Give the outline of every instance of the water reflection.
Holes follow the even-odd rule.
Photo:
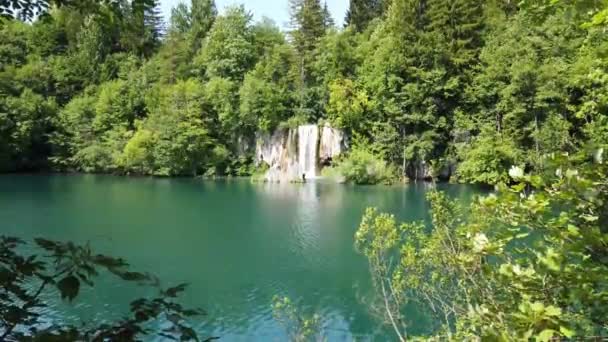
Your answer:
[[[219,335],[225,341],[285,341],[284,329],[271,317],[271,302],[273,295],[286,295],[300,302],[304,309],[322,314],[327,339],[333,341],[369,340],[384,330],[369,314],[364,302],[372,293],[366,260],[353,250],[353,237],[365,208],[371,206],[394,213],[399,220],[419,220],[427,217],[428,205],[423,197],[430,187],[422,183],[390,187],[357,187],[314,181],[303,184],[252,184],[247,180],[216,182],[182,179],[125,178],[87,175],[83,176],[0,176],[0,219],[3,223],[2,233],[30,239],[38,236],[80,242],[90,241],[98,252],[126,258],[137,270],[152,271],[167,285],[186,282],[191,284],[182,299],[189,306],[202,307],[209,313],[197,327],[202,336]],[[49,316],[56,317],[56,312],[67,312],[66,320],[109,320],[122,317],[131,299],[148,294],[148,290],[114,281],[113,275],[97,279],[95,288],[85,288],[83,295],[74,305],[52,300],[48,309]],[[473,191],[468,187],[440,186],[456,197],[468,198]]]

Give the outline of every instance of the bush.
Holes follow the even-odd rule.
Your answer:
[[[502,136],[491,130],[486,129],[471,143],[461,149],[460,156],[462,160],[458,167],[457,176],[460,182],[487,184],[493,185],[500,183],[509,183],[509,178],[508,171],[511,165],[519,165],[523,163],[522,152],[515,145],[512,139]]]
[[[342,178],[343,181],[358,184],[364,184],[369,185],[383,183],[391,183],[395,178],[395,172],[394,168],[365,148],[361,147],[356,147],[344,158],[339,160],[334,167],[327,168],[323,171],[323,175],[329,177],[338,179]]]
[[[358,251],[367,257],[377,294],[373,306],[392,326],[399,340],[405,341],[405,328],[397,324],[404,319],[405,305],[414,302],[438,324],[423,332],[425,340],[551,341],[601,339],[608,333],[608,299],[606,293],[608,274],[607,248],[608,200],[608,165],[603,160],[603,149],[596,149],[572,156],[556,155],[547,161],[547,172],[542,175],[527,175],[522,168],[512,167],[508,173],[515,185],[500,185],[494,193],[465,204],[451,200],[446,194],[434,191],[428,194],[432,230],[423,222],[398,224],[394,216],[371,208],[366,211],[355,237],[355,245]]]

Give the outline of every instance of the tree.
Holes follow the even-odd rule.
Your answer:
[[[94,11],[98,9],[98,5],[106,6],[115,11],[120,11],[123,4],[123,0],[103,0],[99,1],[93,0],[72,1],[68,0],[2,0],[0,3],[0,16],[7,18],[17,18],[23,21],[30,21],[38,17],[45,15],[53,6],[60,7],[70,7],[85,12]],[[154,8],[156,5],[156,0],[133,0],[132,5],[136,8]]]
[[[262,20],[256,23],[252,28],[255,46],[256,48],[256,56],[260,59],[264,58],[276,45],[282,44],[286,44],[285,35],[276,24],[275,22],[268,18],[262,18]]]
[[[217,16],[217,9],[214,0],[191,0],[190,27],[190,39],[192,42],[192,51],[196,52],[202,45],[203,40],[204,40],[213,26]]]
[[[190,10],[188,6],[185,3],[181,2],[171,9],[170,25],[170,29],[171,32],[176,32],[180,34],[186,34],[191,30],[192,26],[192,18]]]
[[[40,238],[36,239],[34,253],[22,253],[26,243],[18,238],[2,236],[0,240],[0,272],[2,276],[0,280],[0,309],[3,319],[0,323],[1,339],[5,341],[44,340],[85,340],[98,341],[109,340],[134,341],[154,335],[165,338],[186,341],[199,340],[197,334],[187,323],[188,318],[204,315],[203,311],[196,309],[186,309],[176,302],[176,297],[186,289],[187,284],[181,284],[174,287],[162,288],[158,279],[150,274],[131,271],[128,264],[122,259],[94,253],[88,244],[83,246],[76,245],[71,242],[63,243]],[[39,315],[39,309],[46,306],[43,297],[59,294],[62,300],[72,302],[76,300],[83,285],[94,286],[95,278],[102,273],[111,273],[121,281],[135,283],[158,289],[158,295],[155,299],[142,298],[130,302],[130,315],[119,321],[99,325],[89,322],[83,326],[70,326],[57,321],[51,324]],[[164,328],[152,323],[162,322]],[[210,341],[216,338],[211,337],[204,340]]]
[[[486,184],[494,184],[505,183],[509,181],[508,171],[511,165],[520,165],[524,164],[522,151],[518,150],[512,139],[496,133],[494,129],[490,128],[486,128],[472,141],[468,142],[462,148],[461,163],[457,171],[457,175],[460,182]]]
[[[127,5],[128,10],[122,10],[122,14],[126,20],[123,19],[123,28],[122,41],[128,50],[146,58],[151,56],[155,52],[159,45],[164,29],[163,19],[158,0],[147,0],[143,1],[134,1]]]
[[[545,24],[536,25],[536,17],[529,13],[517,14],[506,26],[499,26],[497,34],[488,39],[487,45],[480,54],[481,61],[485,67],[473,79],[471,91],[476,95],[480,115],[476,119],[486,125],[494,125],[496,131],[515,143],[518,148],[526,151],[526,165],[538,170],[543,168],[545,156],[556,149],[569,151],[570,146],[547,135],[548,130],[559,130],[563,136],[569,137],[569,127],[564,125],[564,120],[572,121],[572,108],[568,104],[568,80],[566,76],[569,64],[566,60],[574,57],[576,46],[580,46],[583,32],[579,27],[565,28],[571,25],[562,15],[547,17]]]
[[[370,21],[382,15],[384,8],[384,0],[350,0],[345,19],[345,26],[352,26],[358,33],[366,29]]]
[[[292,30],[290,34],[293,40],[294,47],[300,56],[300,61],[299,65],[300,71],[300,80],[304,88],[310,83],[310,63],[312,63],[313,53],[317,45],[319,39],[324,35],[326,27],[326,18],[319,0],[290,0],[290,10]]]
[[[429,29],[438,32],[441,36],[442,44],[446,44],[449,55],[450,63],[454,69],[454,74],[461,74],[467,69],[472,67],[477,60],[482,44],[481,38],[485,21],[482,2],[467,0],[460,0],[449,2],[438,0],[429,0],[427,4],[428,10]]]
[[[194,176],[204,173],[210,166],[216,156],[213,147],[218,144],[211,135],[211,125],[214,119],[205,115],[205,104],[203,88],[201,84],[194,80],[178,81],[175,85],[160,88],[154,97],[150,99],[147,105],[150,110],[150,115],[138,125],[136,134],[125,144],[120,159],[126,172],[144,171],[159,176],[189,175]]]
[[[41,14],[48,10],[49,6],[49,1],[43,0],[2,0],[0,3],[0,15],[4,17],[13,18],[19,18],[24,21],[28,21],[36,16]]]
[[[226,9],[226,13],[218,18],[211,29],[199,54],[195,59],[195,63],[199,68],[204,76],[208,78],[215,77],[223,77],[238,80],[242,80],[246,71],[250,69],[255,62],[255,50],[253,42],[253,36],[251,24],[251,14],[246,11],[243,6],[235,6]]]
[[[328,6],[326,0],[323,5],[322,13],[323,15],[323,21],[325,30],[326,30],[335,26],[335,23]]]
[[[404,304],[411,301],[419,303],[439,324],[429,333],[436,338],[442,336],[459,340],[474,339],[508,340],[521,339],[581,338],[606,334],[605,278],[608,272],[606,241],[608,184],[603,149],[584,151],[571,158],[557,157],[551,161],[552,165],[542,176],[527,176],[521,168],[513,167],[509,173],[514,185],[500,187],[497,193],[475,200],[468,212],[439,192],[430,192],[432,229],[428,229],[421,223],[397,224],[393,216],[368,209],[356,234],[357,248],[368,257],[374,280],[379,290],[379,304],[401,341],[405,339],[406,331],[401,323],[407,322],[407,317],[402,316]],[[592,183],[594,190],[592,195],[588,193]]]
[[[240,97],[240,122],[244,131],[252,133],[258,129],[268,132],[272,131],[281,123],[293,115],[293,108],[295,100],[292,94],[296,88],[297,73],[292,67],[297,58],[294,50],[287,43],[274,46],[245,78],[239,93]]]
[[[273,299],[272,309],[273,315],[277,321],[281,323],[287,330],[290,340],[296,342],[304,342],[313,339],[322,339],[320,335],[321,325],[320,318],[318,314],[307,315],[303,313],[301,309],[296,306],[289,297],[283,297],[275,296]]]
[[[46,155],[48,155],[49,146],[46,135],[50,128],[49,118],[53,116],[57,106],[52,100],[48,100],[28,89],[24,90],[18,97],[9,96],[0,100],[0,171],[19,171],[40,169],[46,166]]]
[[[144,47],[144,55],[149,57],[157,50],[160,45],[165,29],[165,27],[160,6],[159,0],[154,0],[154,5],[143,9],[143,20],[145,40]]]
[[[231,154],[239,150],[234,142],[252,138],[257,129],[270,130],[299,123],[329,121],[344,128],[348,135],[363,137],[374,156],[400,168],[401,176],[419,179],[446,178],[456,169],[462,181],[496,182],[506,177],[505,165],[512,162],[541,173],[551,152],[576,152],[588,139],[602,144],[608,135],[606,76],[605,1],[514,1],[430,0],[351,0],[346,29],[334,29],[327,5],[319,0],[290,0],[292,28],[288,39],[269,19],[255,23],[243,6],[229,8],[220,18],[213,0],[197,0],[175,6],[166,36],[159,20],[158,0],[86,0],[78,1],[6,0],[0,3],[2,10],[22,9],[1,20],[0,65],[0,93],[3,99],[18,98],[27,90],[31,99],[40,98],[56,105],[44,122],[48,123],[35,141],[49,141],[34,165],[43,165],[44,158],[52,158],[54,167],[93,171],[124,172],[122,154],[128,141],[137,135],[127,154],[139,162],[148,159],[134,158],[149,147],[147,141],[159,142],[151,129],[138,135],[138,123],[146,121],[152,112],[146,100],[161,89],[196,78],[205,92],[201,110],[219,157],[227,147]],[[68,105],[76,98],[93,98],[94,116],[79,105]],[[80,123],[71,121],[62,114],[78,109],[83,115],[69,115]],[[3,143],[13,139],[3,135]]]

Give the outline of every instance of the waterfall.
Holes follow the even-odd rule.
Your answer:
[[[318,125],[305,125],[298,127],[298,144],[299,152],[298,159],[300,174],[304,176],[308,179],[314,178],[318,175],[316,174],[317,164],[317,145],[319,136],[318,131]]]
[[[266,182],[286,182],[301,181],[303,174],[306,179],[317,178],[320,167],[331,165],[332,160],[343,152],[346,146],[344,133],[326,124],[322,127],[312,124],[290,129],[279,129],[271,133],[257,132],[256,137],[255,159],[256,165],[267,164],[269,168],[263,177]]]

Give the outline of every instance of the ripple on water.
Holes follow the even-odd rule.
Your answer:
[[[8,176],[0,177],[0,216],[3,223],[3,234],[19,236],[28,241],[40,236],[58,240],[80,242],[92,241],[96,252],[124,258],[132,264],[134,270],[153,272],[169,285],[187,282],[191,284],[180,299],[185,306],[205,309],[208,314],[195,322],[196,329],[203,336],[221,336],[223,341],[285,341],[285,333],[281,325],[273,320],[271,307],[273,295],[286,295],[310,312],[320,312],[328,341],[375,340],[383,341],[381,330],[359,299],[373,292],[366,260],[353,251],[353,235],[365,207],[373,205],[394,213],[401,219],[417,220],[426,218],[425,190],[415,186],[389,188],[337,186],[311,182],[304,184],[252,184],[248,182],[211,182],[202,184],[197,180],[120,178],[104,176]],[[110,275],[95,280],[95,288],[82,287],[82,294],[71,304],[61,301],[56,293],[44,297],[49,306],[39,309],[47,323],[61,321],[72,324],[88,321],[97,324],[121,318],[128,310],[128,303],[135,298],[155,296],[155,291],[130,286]],[[475,194],[470,187],[453,187],[462,196]]]

